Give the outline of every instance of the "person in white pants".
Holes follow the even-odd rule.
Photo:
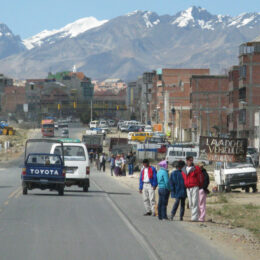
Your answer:
[[[144,158],[143,163],[143,167],[141,171],[139,182],[139,192],[143,194],[143,198],[145,210],[144,216],[148,216],[151,215],[155,216],[155,203],[156,205],[155,198],[155,190],[157,186],[157,174],[156,170],[153,166],[149,166],[149,160]]]
[[[189,155],[186,159],[186,166],[183,167],[182,171],[182,175],[184,180],[184,184],[186,188],[187,192],[188,202],[189,200],[189,206],[191,210],[191,221],[198,221],[199,215],[199,189],[203,184],[203,175],[199,166],[194,166],[193,161],[193,157]]]

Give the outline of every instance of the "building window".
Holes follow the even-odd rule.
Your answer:
[[[246,109],[243,109],[239,111],[239,123],[244,124],[246,123]]]
[[[246,99],[246,87],[242,87],[244,88],[240,88],[239,91],[239,100],[240,100],[243,101],[241,100],[245,101]]]
[[[242,65],[241,67],[240,65],[240,72],[239,70],[240,78],[241,79],[246,79],[246,73],[247,75],[246,71],[247,67],[246,69],[246,65]]]

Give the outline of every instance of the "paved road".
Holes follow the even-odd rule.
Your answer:
[[[53,260],[90,259],[104,260],[138,259],[142,260],[147,259],[227,259],[216,249],[209,245],[207,241],[185,230],[180,222],[160,222],[155,217],[142,217],[143,205],[139,194],[121,186],[112,178],[92,169],[91,174],[91,186],[88,193],[83,193],[80,188],[73,187],[66,189],[64,197],[57,196],[57,192],[34,190],[29,192],[28,196],[23,196],[20,184],[20,177],[19,160],[12,165],[0,166],[0,260],[20,259],[33,260],[49,259]],[[76,138],[81,129],[77,129],[72,132]]]

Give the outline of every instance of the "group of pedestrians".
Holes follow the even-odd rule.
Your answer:
[[[126,167],[128,164],[128,168],[129,176],[132,176],[134,171],[135,155],[131,152],[126,156],[126,158],[124,154],[118,154],[117,156],[113,155],[109,158],[111,174],[112,177],[114,173],[115,175],[116,176],[125,176],[126,174]]]
[[[149,165],[149,160],[143,160],[143,167],[141,171],[139,183],[139,192],[143,194],[143,198],[145,210],[145,216],[151,215],[156,216],[155,208],[156,204],[155,197],[155,191],[158,185],[158,193],[159,197],[158,206],[158,218],[161,220],[168,220],[167,209],[170,193],[172,198],[176,198],[171,213],[170,219],[173,221],[180,203],[180,220],[182,222],[185,211],[185,201],[188,196],[189,207],[191,210],[191,221],[205,221],[206,211],[206,196],[208,193],[209,177],[207,172],[203,165],[204,164],[194,165],[192,156],[188,156],[186,159],[186,163],[183,161],[179,161],[175,170],[174,170],[169,177],[168,168],[168,162],[164,160],[158,164],[159,168],[158,173],[155,167]]]

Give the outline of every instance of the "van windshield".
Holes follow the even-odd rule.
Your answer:
[[[67,161],[85,161],[86,159],[85,153],[83,148],[80,146],[64,146],[64,160]],[[54,155],[55,154],[59,155],[61,152],[61,147],[59,146],[57,146],[54,151]]]
[[[253,167],[253,163],[251,158],[249,157],[247,157],[245,162],[227,162],[226,168],[228,169],[235,168]]]

